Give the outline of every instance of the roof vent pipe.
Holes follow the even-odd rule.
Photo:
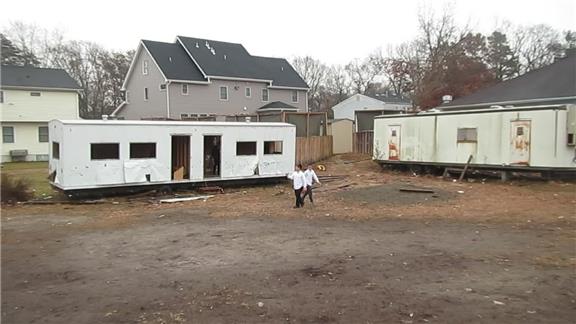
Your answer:
[[[452,102],[453,98],[452,95],[444,95],[442,98],[443,103],[448,103]]]

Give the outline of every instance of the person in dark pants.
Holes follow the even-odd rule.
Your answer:
[[[211,155],[213,160],[213,175],[219,175],[220,169],[220,148],[217,139],[214,139]]]
[[[315,183],[321,184],[314,170],[312,165],[308,165],[307,170],[303,172],[305,177],[306,183],[306,191],[302,197],[302,201],[304,201],[306,196],[308,196],[311,203],[314,204],[312,190],[314,182]]]
[[[293,187],[295,195],[295,204],[294,208],[299,208],[304,206],[304,202],[302,196],[302,192],[306,192],[306,181],[304,175],[302,171],[302,165],[298,164],[294,172],[287,177],[293,181]]]

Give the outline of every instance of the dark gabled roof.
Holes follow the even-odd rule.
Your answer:
[[[142,42],[156,62],[166,77],[166,78],[176,80],[201,81],[206,81],[202,74],[196,65],[195,65],[186,52],[179,44],[171,43],[166,43],[147,40],[142,40]]]
[[[223,42],[203,39],[178,36],[178,39],[195,61],[204,73],[208,76],[215,76],[234,78],[268,80],[272,81],[272,86],[279,86],[303,88],[309,88],[306,83],[285,59],[253,56],[240,44]]]
[[[269,109],[298,109],[298,108],[280,101],[273,101],[275,102],[271,102],[259,108],[258,110]]]
[[[56,89],[65,89],[78,90],[82,88],[78,84],[67,72],[62,69],[42,68],[27,66],[21,67],[23,66],[2,65],[0,68],[1,72],[0,77],[1,86],[12,87]]]
[[[511,80],[504,81],[466,96],[456,99],[449,103],[441,105],[440,108],[447,108],[471,105],[479,105],[486,104],[487,107],[491,104],[520,102],[538,99],[576,97],[576,55],[570,55],[549,65],[527,73]]]
[[[273,80],[273,86],[308,88],[308,86],[305,82],[286,59],[280,58],[265,57],[253,56],[258,62],[262,69],[265,79]]]

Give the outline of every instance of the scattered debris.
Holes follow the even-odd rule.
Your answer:
[[[258,302],[257,305],[258,307],[262,308],[264,305],[264,303],[262,302]]]
[[[462,194],[464,194],[464,191],[459,190],[458,192],[457,190],[457,193]]]
[[[497,305],[505,305],[505,303],[495,300],[493,300],[493,303]]]
[[[200,196],[184,197],[178,198],[162,199],[161,198],[160,203],[172,203],[189,201],[198,200],[202,200],[206,201],[209,198],[214,197],[214,195],[203,195],[205,196]]]
[[[430,189],[420,188],[400,188],[399,191],[403,192],[420,193],[435,193],[435,191]]]
[[[222,187],[216,186],[204,186],[206,187],[202,187],[198,188],[198,191],[205,192],[203,193],[210,192],[218,192],[222,194],[224,194],[224,190]]]
[[[326,171],[326,166],[322,164],[318,164],[320,165],[317,165],[317,169],[320,171]]]

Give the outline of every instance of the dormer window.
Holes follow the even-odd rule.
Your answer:
[[[188,95],[188,84],[182,84],[182,88],[181,91],[182,95]]]
[[[147,75],[148,73],[148,66],[149,62],[148,60],[144,60],[142,64],[142,73],[143,75]]]
[[[292,97],[292,102],[297,103],[298,101],[298,92],[297,90],[293,90],[292,92],[291,99]]]

